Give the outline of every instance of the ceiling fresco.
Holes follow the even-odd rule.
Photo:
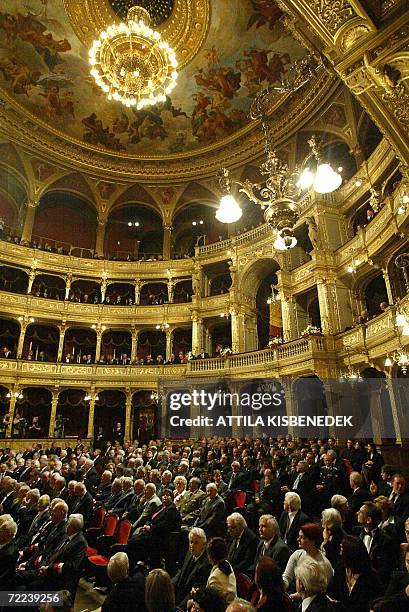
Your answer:
[[[0,6],[0,86],[22,106],[34,116],[72,138],[92,146],[142,157],[153,155],[166,156],[172,153],[187,153],[214,146],[231,137],[250,122],[248,114],[252,99],[263,87],[277,83],[292,62],[306,53],[284,28],[280,9],[270,0],[211,0],[210,26],[203,46],[190,63],[181,70],[176,87],[165,103],[139,111],[125,108],[118,102],[109,102],[89,73],[88,50],[76,36],[64,8],[63,0],[2,0]],[[110,6],[118,11],[126,2],[109,0]]]

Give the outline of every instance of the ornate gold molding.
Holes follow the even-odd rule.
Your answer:
[[[175,51],[180,69],[188,64],[196,55],[202,46],[206,38],[210,23],[211,8],[210,0],[175,0],[174,7],[171,15],[167,21],[156,28],[167,42]],[[114,13],[107,0],[64,0],[64,7],[75,33],[80,41],[88,48],[99,35],[104,30],[112,23],[120,23],[120,19]]]
[[[92,173],[93,177],[99,177],[105,180],[114,180],[166,185],[196,178],[203,178],[215,175],[228,158],[230,167],[241,167],[249,161],[259,158],[263,151],[263,143],[259,122],[255,121],[233,135],[217,144],[208,146],[188,153],[181,153],[164,156],[141,157],[119,152],[113,152],[81,142],[59,131],[32,115],[5,92],[1,92],[0,101],[0,134],[31,152],[34,150],[46,160],[59,161],[63,166]],[[299,93],[288,101],[287,96],[279,97],[271,111],[271,132],[278,146],[299,128],[300,124],[315,116],[333,93],[338,85],[338,80],[327,72],[323,72]]]

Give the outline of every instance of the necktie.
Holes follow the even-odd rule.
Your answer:
[[[391,495],[390,499],[392,503],[393,507],[395,503],[398,496],[399,495],[395,492],[394,491]]]
[[[296,490],[298,486],[301,479],[302,474],[299,474],[295,480],[293,486],[293,490]]]
[[[261,553],[261,556],[265,556],[267,554],[268,546],[266,542],[264,542]]]

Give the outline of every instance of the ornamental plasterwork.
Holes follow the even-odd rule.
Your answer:
[[[30,113],[21,108],[16,109],[13,99],[2,91],[0,102],[0,132],[11,141],[42,153],[43,159],[59,160],[72,168],[86,170],[101,178],[137,181],[143,183],[169,184],[187,179],[214,176],[228,158],[230,167],[241,166],[251,160],[258,158],[264,149],[263,140],[258,121],[254,122],[221,142],[192,152],[188,156],[179,153],[166,158],[153,155],[149,157],[129,156],[120,152],[103,151],[91,145],[84,146],[66,134],[62,135],[50,125],[44,125],[39,121],[34,122]],[[276,106],[272,108],[271,131],[277,146],[296,130],[300,122],[317,113],[338,85],[337,79],[327,72],[323,72],[290,101],[286,100],[285,108],[281,108],[281,99],[277,100]]]
[[[348,21],[354,16],[354,11],[348,1],[344,0],[309,0],[309,4],[311,8],[318,16],[328,30],[334,36],[341,26]]]

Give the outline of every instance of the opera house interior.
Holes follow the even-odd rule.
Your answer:
[[[409,8],[407,0],[0,0],[0,606],[23,606],[35,610],[172,611],[409,612]]]

